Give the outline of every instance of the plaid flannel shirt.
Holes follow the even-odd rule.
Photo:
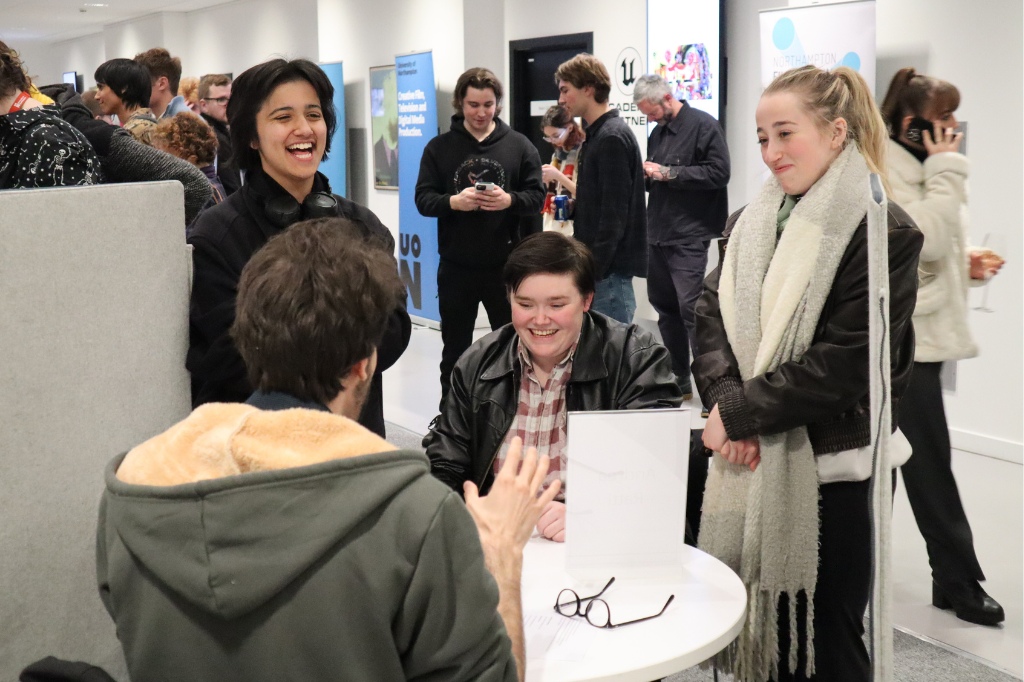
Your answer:
[[[516,435],[523,439],[523,448],[536,447],[540,455],[548,454],[550,460],[550,467],[544,484],[545,488],[557,479],[562,480],[562,487],[556,499],[563,502],[565,498],[566,482],[565,478],[566,462],[565,448],[567,415],[565,402],[567,385],[570,377],[577,340],[566,357],[553,368],[545,386],[541,385],[532,361],[522,343],[517,341],[517,352],[523,369],[516,414],[494,462],[494,473],[498,473],[506,458],[512,440]]]

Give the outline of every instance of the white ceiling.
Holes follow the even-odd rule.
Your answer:
[[[27,43],[52,43],[100,32],[104,25],[125,21],[162,11],[185,12],[226,3],[233,0],[0,0],[0,39],[16,48]]]

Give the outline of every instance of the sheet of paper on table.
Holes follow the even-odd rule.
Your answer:
[[[571,618],[560,615],[552,609],[551,611],[528,613],[524,615],[524,630],[526,639],[527,657],[533,659],[559,660],[572,662],[584,660],[597,631],[582,618],[576,617]]]
[[[569,413],[567,435],[566,569],[575,579],[646,578],[678,574],[682,565],[690,437],[690,414],[687,408]]]

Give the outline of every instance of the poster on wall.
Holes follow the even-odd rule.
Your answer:
[[[646,154],[647,120],[633,101],[633,92],[636,80],[646,72],[642,54],[644,50],[642,45],[638,48],[631,46],[625,46],[620,49],[612,62],[612,52],[597,55],[606,66],[611,77],[612,85],[609,95],[609,104],[619,112],[621,118],[635,134],[641,147],[641,153]]]
[[[761,83],[764,88],[778,75],[790,69],[810,64],[826,69],[847,66],[857,71],[863,76],[872,92],[875,88],[876,56],[876,37],[875,0],[856,0],[858,1],[761,10],[760,20]]]
[[[398,113],[396,71],[394,64],[385,66],[371,67],[369,80],[371,117],[371,135],[373,150],[374,187],[378,189],[399,190],[398,139]]]
[[[319,169],[328,179],[332,192],[347,198],[347,163],[345,105],[344,93],[345,91],[343,66],[342,62],[320,63],[320,65],[334,88],[333,102],[337,118],[337,126],[331,141],[330,154],[321,163]]]
[[[721,0],[691,0],[683,4],[676,0],[647,0],[647,53],[648,71],[664,78],[670,84],[677,99],[686,101],[692,106],[720,119],[722,46],[721,35]]]
[[[426,144],[438,134],[437,102],[432,51],[396,56],[395,68],[397,95],[399,170],[399,269],[401,277],[408,290],[408,312],[422,322],[440,324],[436,284],[438,263],[437,219],[421,216],[415,205],[415,188],[421,160]]]

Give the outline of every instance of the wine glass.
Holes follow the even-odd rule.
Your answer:
[[[984,237],[981,244],[981,248],[987,248],[1005,259],[1005,248],[1006,240],[1005,235],[995,234],[988,232]],[[982,288],[980,303],[976,306],[972,306],[972,310],[988,313],[994,313],[996,310],[988,305],[988,300],[989,292],[992,286],[992,282],[987,282]],[[987,275],[986,280],[990,279],[993,275]]]

